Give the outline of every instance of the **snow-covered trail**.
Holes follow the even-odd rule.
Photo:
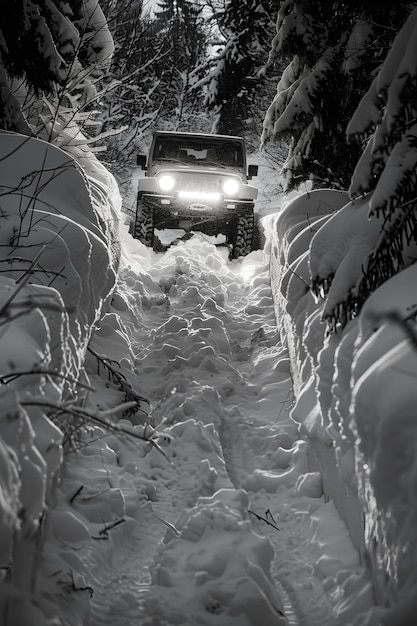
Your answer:
[[[350,541],[331,504],[323,501],[319,474],[309,473],[306,444],[298,439],[296,426],[289,417],[292,393],[288,359],[276,326],[269,279],[268,259],[262,250],[230,263],[226,251],[197,236],[158,255],[130,238],[126,240],[124,264],[112,310],[131,328],[132,346],[136,358],[137,388],[153,404],[152,419],[161,435],[159,442],[166,453],[166,458],[155,449],[139,452],[136,442],[130,442],[122,460],[126,474],[140,474],[141,487],[133,518],[111,531],[105,547],[91,554],[90,570],[97,582],[92,602],[91,626],[125,626],[135,623],[154,626],[166,624],[277,625],[331,626],[335,624],[328,595],[317,572],[325,542],[336,542],[339,550]],[[322,532],[323,518],[330,520]],[[128,470],[134,461],[138,468]]]

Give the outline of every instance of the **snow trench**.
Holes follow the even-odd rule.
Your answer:
[[[112,300],[91,341],[87,369],[91,387],[87,405],[104,412],[123,401],[124,391],[104,371],[94,354],[105,356],[148,401],[134,416],[118,415],[116,432],[92,424],[68,456],[54,512],[50,515],[44,546],[44,562],[37,588],[41,598],[54,597],[65,588],[65,599],[59,603],[63,623],[122,626],[138,623],[144,626],[183,624],[334,626],[339,623],[337,615],[347,615],[342,583],[348,579],[356,595],[363,582],[358,555],[333,503],[325,500],[320,472],[309,469],[309,451],[289,413],[293,400],[289,358],[276,324],[269,273],[269,257],[262,250],[230,263],[226,247],[216,247],[199,235],[173,246],[165,253],[154,253],[124,232],[122,236],[122,255],[117,287]],[[156,444],[133,439],[148,433]]]
[[[320,308],[309,290],[308,245],[313,234],[333,211],[347,203],[345,194],[328,190],[295,200],[291,209],[265,219],[266,249],[229,262],[227,247],[217,246],[200,235],[175,243],[164,253],[156,253],[131,238],[125,226],[118,225],[120,198],[110,175],[94,160],[84,162],[82,171],[66,153],[42,142],[9,134],[4,136],[5,158],[0,161],[3,185],[1,229],[4,271],[1,276],[0,354],[3,409],[0,424],[1,563],[0,612],[5,626],[131,626],[211,625],[232,626],[327,626],[377,624],[382,611],[373,608],[373,593],[379,590],[381,545],[391,547],[382,526],[376,527],[382,496],[392,502],[403,483],[378,481],[379,453],[389,450],[391,404],[385,402],[381,447],[372,446],[368,394],[377,380],[389,378],[387,364],[412,366],[413,352],[395,351],[391,336],[385,341],[391,358],[376,370],[377,378],[368,376],[370,353],[359,350],[368,341],[377,355],[381,345],[373,343],[373,333],[382,327],[379,300],[340,338],[326,338]],[[346,393],[353,361],[357,383],[352,397]],[[414,433],[411,411],[402,413],[409,434]],[[398,613],[383,612],[394,625]],[[399,498],[395,514],[399,516],[405,503]],[[412,480],[408,481],[406,495],[412,500]],[[358,447],[359,435],[370,447]],[[412,514],[406,528],[412,533]],[[355,402],[355,420],[349,411]]]

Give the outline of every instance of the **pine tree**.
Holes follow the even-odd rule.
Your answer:
[[[288,64],[279,82],[276,95],[265,116],[262,143],[272,139],[290,144],[283,171],[288,191],[310,178],[314,187],[347,188],[355,165],[361,153],[361,146],[346,143],[346,127],[361,97],[368,87],[376,70],[381,63],[396,33],[404,22],[409,2],[394,3],[384,0],[376,4],[370,0],[323,0],[319,3],[309,0],[283,0],[277,22],[277,34],[273,41],[269,64],[277,58],[288,58]]]
[[[272,16],[275,3],[271,0],[249,0],[243,3],[238,0],[228,0],[222,9],[217,11],[216,18],[221,37],[221,47],[211,63],[210,71],[202,82],[206,84],[207,92],[205,103],[208,110],[214,113],[215,119],[213,129],[216,133],[241,135],[245,133],[247,120],[254,114],[254,98],[261,88],[263,80],[261,71],[264,65],[263,55],[272,31],[274,18]]]
[[[416,59],[417,13],[415,8],[397,36],[380,70],[360,102],[347,128],[348,139],[366,145],[353,174],[349,191],[352,201],[337,213],[315,234],[311,245],[310,264],[314,289],[318,295],[321,290],[326,298],[324,314],[333,329],[345,325],[348,320],[356,316],[367,299],[380,285],[417,261],[417,104],[417,63]]]
[[[353,175],[349,191],[352,198],[357,199],[365,194],[369,197],[368,218],[382,221],[380,239],[369,257],[359,289],[366,295],[399,271],[417,260],[416,242],[417,238],[417,63],[416,55],[417,9],[415,9],[398,35],[380,71],[360,103],[347,129],[349,139],[356,142],[366,140],[367,145]]]
[[[203,14],[204,3],[197,0],[159,0],[158,8],[155,12],[156,22],[156,27],[160,35],[164,35],[168,50],[167,59],[164,59],[162,68],[164,79],[163,84],[166,97],[164,110],[174,114],[173,125],[175,129],[182,128],[187,130],[186,110],[191,111],[192,107],[197,105],[200,93],[195,87],[198,76],[198,68],[205,57],[207,49],[208,41]]]
[[[98,0],[73,0],[71,6],[64,0],[16,0],[11,3],[1,0],[3,17],[0,29],[0,115],[2,126],[7,129],[34,134],[42,133],[43,138],[50,139],[55,135],[54,126],[58,121],[61,111],[67,110],[71,122],[76,113],[71,106],[80,101],[81,93],[85,103],[94,89],[91,76],[94,69],[107,64],[113,50],[113,42]]]
[[[170,130],[208,130],[208,125],[202,114],[201,91],[195,88],[198,75],[196,71],[205,55],[208,41],[202,11],[203,5],[192,0],[161,0],[152,15],[144,11],[141,0],[122,0],[116,3],[112,0],[102,0],[114,35],[116,49],[108,83],[118,85],[103,98],[103,124],[101,130],[106,132],[117,126],[124,129],[120,135],[110,137],[105,142],[108,150],[105,156],[109,168],[114,163],[116,176],[122,165],[134,162],[136,153],[146,149],[152,131],[156,128],[166,128]]]

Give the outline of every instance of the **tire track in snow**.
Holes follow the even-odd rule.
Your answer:
[[[245,421],[240,410],[234,415],[222,414],[218,430],[219,438],[223,452],[227,471],[233,486],[237,489],[241,489],[246,476],[254,471],[255,467],[252,456],[246,453],[244,438],[242,434],[242,424],[248,435],[255,428],[256,418],[252,408],[250,412],[252,423]],[[295,609],[297,599],[291,600],[291,588],[287,585],[283,585],[281,580],[275,578],[275,583],[283,602],[284,611],[288,626],[298,626],[301,622]],[[248,351],[249,367],[246,360],[242,362],[238,357],[235,365],[239,372],[239,364],[245,376],[252,368],[250,366],[256,344],[261,343],[265,333],[251,333],[251,326],[254,322],[250,322],[248,326],[249,340],[252,350]],[[275,317],[272,307],[263,318],[263,322],[275,328]],[[287,384],[284,388],[285,398],[279,402],[283,403],[281,407],[285,409],[285,405],[292,396],[291,391],[286,391]],[[271,350],[275,353],[278,360],[285,351],[279,343],[276,348]],[[272,293],[270,294],[272,306]]]
[[[243,456],[243,448],[240,439],[242,416],[237,406],[233,411],[225,411],[222,406],[218,412],[218,418],[215,423],[228,476],[233,486],[237,489],[241,489],[241,476],[246,474],[255,468],[245,467],[245,460]],[[258,328],[254,331],[254,320],[249,318],[247,313],[243,312],[239,330],[228,329],[232,355],[231,359],[238,363],[246,363],[251,357],[258,344],[267,341],[264,329],[265,321],[270,325],[269,331],[273,336],[273,344],[276,337],[275,320],[272,307],[272,295],[269,288],[268,271],[263,267],[264,276],[257,281],[263,288],[263,296],[270,299],[269,314],[270,320],[266,320],[262,310],[260,317],[263,325],[258,324]],[[298,624],[289,596],[280,585],[280,593],[284,599],[285,613],[289,624]],[[242,284],[245,301],[249,291],[248,284]],[[226,316],[222,316],[222,322],[227,321]],[[233,338],[234,333],[238,336],[239,341]],[[235,304],[235,307],[238,311],[241,306]],[[237,299],[241,299],[241,293]],[[282,351],[279,346],[278,351]],[[258,260],[258,269],[260,264]]]
[[[228,422],[227,416],[222,416],[221,424],[219,430],[219,437],[224,455],[226,468],[231,481],[236,490],[242,488],[242,475],[246,472],[242,441],[240,434],[240,420],[235,418]],[[284,612],[287,619],[288,626],[297,626],[301,623],[298,618],[294,607],[297,603],[290,601],[291,593],[291,589],[286,589],[283,585],[281,580],[275,578],[275,583],[283,600]],[[256,529],[258,533],[260,529]]]
[[[219,432],[219,436],[223,449],[227,471],[232,482],[236,489],[243,488],[248,490],[250,505],[257,513],[280,527],[280,532],[263,522],[251,517],[256,532],[266,535],[275,547],[276,557],[273,566],[274,581],[282,597],[288,626],[312,626],[312,624],[322,624],[328,626],[336,626],[321,581],[314,576],[313,568],[302,555],[297,556],[297,550],[292,543],[291,529],[284,529],[282,522],[266,514],[273,506],[275,494],[263,493],[254,495],[246,479],[261,465],[259,461],[268,446],[263,446],[255,453],[254,439],[258,438],[264,442],[271,438],[277,437],[283,450],[291,448],[292,441],[288,434],[292,429],[288,428],[287,411],[292,400],[292,393],[288,386],[290,376],[286,351],[279,344],[275,347],[266,348],[261,345],[252,353],[248,361],[236,363],[237,369],[250,380],[251,384],[256,384],[257,374],[253,361],[266,354],[266,358],[276,362],[282,378],[281,385],[276,384],[276,409],[272,411],[270,418],[276,413],[277,417],[265,422],[266,413],[262,404],[262,397],[253,396],[253,401],[242,402],[242,408],[238,415],[229,416],[224,415]],[[311,577],[304,590],[305,597],[300,596],[300,591],[285,571],[284,576],[280,565],[281,560],[306,568],[310,567]],[[275,320],[272,310],[264,312],[265,323],[271,317],[270,322],[273,327]],[[289,469],[290,463],[285,463],[285,468],[272,468],[278,475],[280,469]],[[283,543],[280,535],[287,530],[288,536]],[[298,572],[301,577],[305,577],[305,572]],[[280,416],[282,419],[282,427],[280,427]],[[263,388],[260,381],[259,388]],[[293,573],[296,578],[296,569]],[[268,462],[263,467],[268,467]]]
[[[287,416],[291,385],[288,360],[280,344],[275,322],[268,268],[262,252],[254,253],[245,259],[228,263],[225,250],[220,252],[206,242],[192,239],[162,255],[153,253],[136,242],[132,243],[132,268],[122,272],[120,288],[131,301],[136,320],[135,350],[137,355],[138,388],[154,405],[153,418],[162,431],[166,427],[172,436],[161,443],[174,464],[170,467],[164,459],[154,456],[152,476],[158,493],[151,504],[159,518],[171,524],[194,506],[199,496],[209,495],[222,486],[248,492],[250,508],[263,515],[267,509],[275,511],[278,498],[286,499],[292,487],[278,480],[282,467],[275,460],[290,449],[296,439],[296,429]],[[138,568],[158,557],[156,542],[166,534],[166,526],[142,510],[142,535],[129,552],[129,544],[121,545],[117,561],[110,555],[102,573],[102,588],[112,588],[113,600],[103,592],[95,599],[95,614],[90,625],[126,626],[139,616],[147,618],[150,606],[146,604],[148,573]],[[300,595],[300,586],[293,585],[288,574],[292,568],[308,566],[308,556],[299,556],[294,546],[292,519],[278,532],[248,515],[257,534],[267,537],[275,547],[276,557],[273,563],[273,577],[284,604],[288,624],[304,626],[333,626],[322,591],[311,570],[319,606],[314,615],[310,589],[307,600]],[[124,602],[118,622],[116,616],[118,603],[114,604],[114,595],[118,595]],[[296,574],[304,580],[307,575],[299,569]],[[291,452],[287,452],[288,461],[283,467],[289,469]],[[105,579],[108,568],[114,573]],[[293,516],[292,502],[287,502]],[[300,525],[301,533],[309,529]],[[131,602],[136,593],[137,602]]]

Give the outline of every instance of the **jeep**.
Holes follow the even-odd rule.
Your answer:
[[[145,177],[139,179],[136,214],[130,225],[130,233],[146,245],[155,248],[155,229],[182,229],[187,233],[200,231],[210,236],[224,235],[231,251],[229,257],[234,258],[248,254],[254,247],[254,203],[258,190],[247,182],[259,172],[256,164],[247,166],[245,143],[242,137],[180,132],[156,131],[153,136],[148,157],[138,154],[137,163],[145,172]]]

